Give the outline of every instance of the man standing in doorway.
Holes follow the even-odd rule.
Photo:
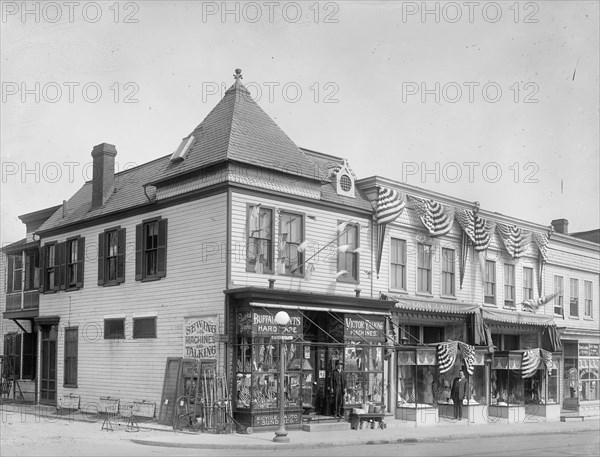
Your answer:
[[[343,365],[339,360],[336,364],[336,369],[333,371],[331,379],[331,389],[333,400],[333,413],[336,418],[342,418],[344,415],[344,398],[346,391],[346,382],[345,375],[342,371]]]
[[[451,391],[451,397],[453,401],[454,407],[454,418],[462,421],[462,404],[464,399],[467,395],[467,381],[462,370],[461,370],[458,377],[453,380]]]

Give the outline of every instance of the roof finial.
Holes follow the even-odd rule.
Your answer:
[[[241,79],[243,79],[242,73],[241,75],[242,70],[238,68],[239,69],[235,69],[235,74],[233,76],[236,81],[236,83]]]

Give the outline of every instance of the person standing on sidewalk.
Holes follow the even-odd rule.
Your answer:
[[[344,415],[343,406],[344,408],[344,398],[346,391],[346,382],[345,375],[342,371],[343,365],[339,360],[336,364],[336,369],[333,371],[331,379],[331,389],[333,400],[333,410],[335,418],[342,418]]]
[[[454,407],[454,419],[462,420],[462,405],[463,401],[467,394],[467,381],[462,370],[461,370],[458,377],[453,380],[451,391],[451,397],[453,401]]]

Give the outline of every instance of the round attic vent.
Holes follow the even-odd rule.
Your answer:
[[[341,176],[339,181],[341,189],[345,192],[349,192],[351,190],[352,186],[352,181],[350,177],[346,174],[345,174]]]

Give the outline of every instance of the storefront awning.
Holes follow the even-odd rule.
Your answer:
[[[392,313],[383,311],[361,310],[357,311],[356,309],[347,309],[335,307],[312,306],[302,305],[287,305],[276,303],[268,303],[250,302],[250,306],[255,307],[267,308],[290,309],[305,311],[320,311],[342,313],[355,313],[371,315],[377,315],[388,316]]]
[[[483,318],[487,321],[506,323],[527,325],[548,326],[554,325],[554,320],[553,316],[547,315],[540,315],[528,312],[508,311],[496,309],[481,308]]]
[[[417,300],[407,299],[400,296],[390,294],[389,297],[397,301],[394,307],[395,310],[420,311],[423,312],[432,312],[448,314],[464,314],[475,313],[478,309],[480,305],[441,300]]]

